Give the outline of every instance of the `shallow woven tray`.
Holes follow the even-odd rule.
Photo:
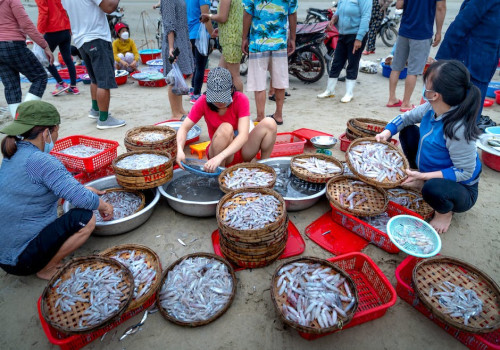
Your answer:
[[[41,301],[41,309],[42,315],[48,324],[59,331],[70,334],[88,333],[105,326],[111,323],[126,310],[132,299],[134,287],[134,282],[132,274],[124,265],[113,259],[97,256],[75,258],[67,263],[52,277],[42,293]],[[78,324],[83,313],[90,305],[90,303],[76,302],[71,312],[62,312],[59,308],[55,308],[55,303],[60,296],[56,291],[54,284],[60,277],[62,281],[67,279],[75,269],[79,267],[83,270],[89,267],[95,269],[104,267],[106,266],[112,266],[117,272],[121,270],[123,279],[119,286],[126,285],[128,286],[122,291],[124,295],[120,298],[122,303],[121,308],[99,324],[87,327],[79,327]],[[82,293],[82,297],[88,297],[91,293]]]
[[[338,160],[332,156],[330,156],[318,153],[314,153],[310,154],[303,154],[295,156],[291,158],[290,163],[291,172],[297,177],[305,181],[313,183],[326,183],[330,179],[335,176],[343,174],[343,164]],[[301,158],[310,158],[312,157],[323,160],[332,163],[341,169],[340,172],[331,174],[316,174],[312,173],[306,169],[293,165],[294,161]]]
[[[364,185],[360,184],[352,184],[353,181],[364,182],[353,176],[346,176],[342,175],[333,178],[327,183],[326,194],[331,204],[339,210],[350,213],[356,216],[372,216],[381,214],[386,211],[388,202],[387,197],[387,193],[382,189],[366,183]],[[351,209],[340,204],[340,194],[348,190],[349,192],[356,191],[363,191],[368,200],[358,206],[359,208]]]
[[[331,262],[311,256],[293,258],[284,262],[278,266],[273,275],[271,283],[271,296],[277,312],[281,320],[288,325],[302,332],[312,334],[323,334],[332,332],[338,329],[342,329],[344,325],[350,322],[356,312],[358,305],[358,294],[356,286],[349,274]],[[313,327],[307,327],[287,319],[282,312],[282,305],[287,302],[285,293],[282,295],[278,295],[279,289],[277,283],[279,278],[278,271],[284,266],[296,262],[315,263],[319,263],[326,267],[330,267],[334,271],[341,274],[346,280],[349,286],[350,290],[356,301],[353,307],[348,311],[346,319],[338,314],[338,318],[337,325],[325,328],[321,328],[316,320],[313,323]],[[341,291],[346,292],[343,283],[339,288]],[[346,301],[344,305],[348,304]]]
[[[180,258],[170,265],[164,272],[159,285],[156,300],[156,304],[160,312],[165,319],[178,325],[192,327],[196,327],[205,325],[214,321],[225,313],[231,305],[234,299],[236,292],[236,286],[237,282],[234,270],[230,263],[223,258],[214,254],[201,252],[189,254]],[[180,321],[172,316],[161,306],[160,295],[161,289],[167,278],[169,272],[177,265],[186,259],[195,257],[202,257],[213,258],[223,263],[227,266],[228,270],[232,277],[232,288],[231,295],[226,305],[217,313],[207,320],[191,322]]]
[[[407,208],[422,216],[424,219],[428,219],[432,217],[434,213],[434,209],[426,202],[423,199],[421,193],[420,193],[414,189],[405,188],[401,187],[396,188],[397,189],[404,190],[406,193],[400,193],[392,195],[390,192],[390,188],[387,192],[389,202],[391,199],[391,197],[397,198],[406,197],[413,201],[418,198],[422,198],[422,200],[417,203],[412,203]]]
[[[409,169],[409,165],[408,161],[402,151],[390,142],[382,141],[376,141],[375,138],[359,138],[351,142],[345,154],[346,162],[352,173],[354,174],[364,181],[370,184],[381,187],[386,188],[393,188],[398,186],[402,184],[407,178],[406,169]],[[349,158],[349,153],[351,152],[352,148],[357,146],[361,143],[366,141],[374,143],[380,143],[386,145],[389,149],[394,151],[398,153],[402,158],[403,162],[403,166],[402,170],[405,175],[402,177],[397,174],[398,180],[394,182],[389,181],[386,177],[382,182],[376,181],[376,179],[370,178],[357,172],[355,168],[351,162]]]
[[[138,212],[144,208],[146,202],[145,201],[145,196],[142,192],[134,190],[129,189],[117,188],[112,188],[104,190],[106,193],[111,192],[129,192],[134,194],[141,198],[141,203],[138,208],[135,212],[130,215],[132,215]]]
[[[455,258],[441,256],[423,260],[416,265],[413,271],[412,279],[415,290],[418,296],[421,300],[437,318],[449,325],[461,330],[472,333],[487,333],[500,328],[500,290],[497,284],[487,275],[475,267],[467,263]],[[474,290],[483,302],[483,311],[477,316],[470,318],[468,326],[464,325],[462,317],[452,317],[448,314],[443,313],[445,309],[439,304],[437,296],[429,297],[429,292],[430,288],[439,289],[438,285],[445,281],[448,281],[458,286]]]
[[[127,258],[131,255],[126,251],[133,250],[145,257],[146,262],[148,266],[153,268],[156,272],[156,276],[154,281],[150,287],[149,291],[144,294],[138,299],[133,298],[127,310],[127,311],[132,310],[141,305],[145,302],[155,293],[159,286],[162,272],[160,258],[153,250],[146,246],[137,244],[124,244],[109,248],[101,252],[99,255],[104,257],[111,258],[121,251],[120,257]],[[145,287],[145,284],[141,284],[135,287],[138,293]]]
[[[248,162],[246,163],[240,163],[225,169],[219,176],[218,179],[220,189],[225,193],[231,192],[235,190],[226,186],[225,181],[225,176],[228,174],[232,175],[233,172],[240,168],[244,168],[253,169],[257,168],[262,171],[273,174],[273,179],[269,184],[265,186],[243,187],[244,188],[267,188],[272,189],[276,181],[276,174],[275,169],[265,164],[257,163],[252,163]]]

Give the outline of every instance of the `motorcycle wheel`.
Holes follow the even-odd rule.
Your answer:
[[[313,83],[321,79],[326,69],[325,59],[319,49],[312,47],[310,47],[296,52],[290,57],[289,64],[289,72],[300,80],[307,83]]]
[[[306,18],[303,23],[306,24],[317,23],[321,22],[321,20],[318,16],[312,15],[307,15]]]
[[[240,64],[240,75],[242,76],[246,76],[248,72],[248,55],[243,54]]]
[[[382,28],[381,27],[380,35],[383,42],[386,46],[391,47],[395,44],[398,35],[398,31],[392,26],[386,26]]]

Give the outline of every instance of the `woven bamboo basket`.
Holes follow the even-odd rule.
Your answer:
[[[357,176],[365,182],[379,187],[386,188],[393,188],[398,186],[402,184],[407,178],[406,170],[409,168],[409,163],[405,156],[396,146],[391,143],[384,141],[376,141],[375,138],[360,138],[353,141],[349,146],[345,154],[347,164],[351,170],[351,172]],[[369,177],[364,175],[357,171],[355,167],[352,163],[350,159],[349,155],[352,149],[358,145],[363,142],[367,142],[378,143],[384,144],[390,151],[396,152],[402,157],[403,165],[402,169],[404,176],[397,174],[397,181],[391,181],[386,178],[381,182]]]
[[[99,255],[104,257],[111,258],[119,254],[121,258],[126,259],[130,258],[130,251],[135,251],[135,253],[145,257],[146,262],[149,267],[154,269],[156,273],[156,276],[148,291],[144,293],[141,297],[137,299],[133,298],[127,310],[128,311],[132,310],[140,306],[150,298],[155,293],[159,286],[162,272],[160,258],[153,250],[146,246],[137,244],[124,244],[109,248],[101,252]],[[146,287],[144,283],[139,285],[135,285],[136,292],[139,293]]]
[[[358,138],[362,137],[364,137],[358,134],[354,134],[349,128],[346,128],[346,130],[345,134],[348,140],[352,141]]]
[[[373,216],[381,214],[386,211],[388,202],[387,198],[387,194],[385,190],[361,181],[353,176],[338,176],[331,179],[327,184],[326,195],[331,204],[336,208],[342,211],[350,213],[356,216]],[[363,192],[367,199],[367,200],[351,210],[345,201],[343,206],[341,203],[340,197],[342,193],[351,193],[355,191]],[[359,197],[354,196],[355,200],[359,200]]]
[[[142,126],[133,128],[127,131],[124,140],[124,144],[128,152],[133,151],[152,150],[170,153],[174,159],[177,153],[176,134],[176,130],[167,126],[162,126],[151,125],[147,126]],[[159,141],[145,141],[140,137],[148,133],[162,134],[165,138]]]
[[[420,261],[414,268],[412,278],[416,293],[425,306],[439,319],[445,323],[460,330],[472,333],[488,333],[500,328],[500,290],[498,285],[487,275],[477,268],[461,260],[449,257],[440,256]],[[461,287],[474,290],[483,302],[483,310],[479,315],[470,318],[468,325],[465,326],[463,317],[453,317],[445,312],[445,308],[438,301],[439,297],[435,295],[431,297],[429,294],[431,288],[441,291],[438,286],[445,281],[447,281]]]
[[[276,174],[275,169],[265,164],[257,163],[252,163],[246,162],[248,163],[240,163],[230,167],[222,171],[218,178],[219,184],[220,189],[225,193],[233,191],[234,189],[227,186],[226,181],[226,175],[232,176],[233,172],[240,168],[255,169],[268,173],[271,173],[273,177],[272,181],[265,186],[245,186],[241,188],[267,188],[272,189],[276,181]]]
[[[291,158],[290,163],[291,172],[297,177],[305,181],[313,183],[327,183],[329,179],[333,177],[338,175],[342,175],[344,170],[343,165],[341,162],[332,156],[316,153],[311,154],[305,154],[297,155]],[[315,174],[303,168],[294,165],[294,163],[297,159],[310,158],[312,157],[323,160],[332,163],[341,169],[335,173],[323,174]]]
[[[133,214],[137,213],[145,207],[145,196],[142,192],[134,190],[119,188],[112,188],[104,190],[106,193],[111,192],[127,192],[132,193],[141,198],[141,203],[138,208],[137,208]]]
[[[218,204],[216,209],[220,238],[221,251],[226,258],[233,263],[239,266],[246,267],[262,267],[269,264],[280,256],[285,248],[288,237],[288,219],[285,204],[283,197],[273,190],[264,188],[259,189],[242,189],[231,192],[222,197]],[[278,209],[279,213],[277,219],[273,222],[260,229],[238,230],[224,223],[229,211],[238,205],[242,205],[249,201],[253,201],[257,197],[243,198],[240,197],[232,198],[243,192],[258,193],[275,196],[279,201]],[[232,202],[232,204],[225,206],[227,202]]]
[[[173,166],[174,158],[168,153],[156,151],[134,151],[132,152],[124,153],[113,160],[112,165],[118,184],[127,189],[141,190],[148,189],[160,186],[171,180],[173,175]],[[138,170],[130,170],[121,168],[116,165],[119,161],[133,154],[154,154],[169,157],[168,161],[158,166],[150,168]]]
[[[347,124],[361,133],[367,136],[373,136],[381,132],[386,128],[387,122],[381,120],[369,118],[353,118],[349,120]]]
[[[326,334],[342,328],[351,321],[358,307],[358,292],[355,284],[349,274],[334,264],[326,260],[308,256],[293,258],[284,262],[278,266],[273,275],[271,283],[271,296],[277,312],[280,318],[283,322],[291,327],[296,329],[301,332],[311,334]],[[329,274],[341,274],[347,283],[352,294],[355,299],[355,304],[347,313],[347,317],[338,316],[338,320],[336,325],[329,327],[321,328],[317,320],[312,321],[311,326],[304,326],[297,323],[286,318],[283,313],[283,304],[291,305],[287,298],[286,292],[279,296],[279,289],[277,284],[280,277],[278,273],[281,268],[292,263],[303,263],[314,264],[318,263],[325,267],[333,269]],[[346,295],[345,287],[342,285],[338,288]],[[343,302],[344,307],[350,303],[348,302]]]
[[[156,304],[163,317],[167,320],[178,325],[192,327],[202,326],[213,322],[225,313],[231,305],[234,299],[236,292],[236,286],[237,282],[234,270],[230,263],[223,258],[214,254],[201,252],[198,252],[181,257],[168,267],[164,272],[159,285],[159,289],[157,295]],[[160,293],[161,289],[168,277],[168,273],[177,265],[183,261],[190,258],[194,258],[197,257],[203,257],[212,258],[221,262],[226,265],[232,278],[232,289],[230,298],[225,306],[210,318],[205,320],[192,322],[187,322],[179,320],[168,313],[161,305],[161,300]]]
[[[434,209],[426,202],[424,201],[421,193],[416,190],[402,187],[398,187],[396,188],[387,190],[388,200],[391,201],[393,197],[394,199],[402,198],[406,198],[410,201],[409,205],[404,205],[404,206],[420,215],[425,219],[428,219],[432,217],[434,213]],[[398,192],[392,192],[392,190],[398,190]]]
[[[128,307],[132,299],[134,287],[134,282],[132,274],[124,265],[113,259],[96,256],[75,258],[64,265],[51,279],[42,294],[41,313],[47,323],[51,326],[59,331],[70,334],[88,333],[105,326],[115,321]],[[60,280],[63,281],[69,278],[74,271],[79,267],[84,271],[88,266],[94,270],[109,266],[117,272],[122,272],[122,282],[119,283],[118,288],[125,287],[122,290],[123,295],[120,300],[121,304],[119,310],[110,315],[107,319],[96,325],[79,327],[79,322],[84,312],[92,305],[88,302],[76,302],[71,308],[71,312],[64,312],[54,306],[61,295],[57,291],[58,284],[54,284]],[[90,297],[90,291],[84,291],[79,295],[85,299]]]

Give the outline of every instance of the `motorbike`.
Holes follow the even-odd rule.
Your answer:
[[[331,7],[327,9],[325,9],[311,8],[307,9],[307,15],[305,21],[303,22],[307,24],[312,23],[318,23],[328,21],[331,19],[336,9],[337,5],[337,4],[334,0]]]
[[[124,15],[124,8],[122,7],[117,7],[116,10],[108,14],[106,14],[108,22],[108,23],[112,37],[115,39],[117,38],[117,35],[114,28],[117,23],[122,22],[122,19]]]
[[[398,34],[397,26],[398,26],[401,20],[402,10],[395,9],[395,3],[388,8],[385,16],[377,33],[381,38],[383,42],[386,46],[391,47],[395,44]],[[394,7],[394,12],[392,11]]]

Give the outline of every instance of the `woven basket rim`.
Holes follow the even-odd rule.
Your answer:
[[[236,293],[237,281],[232,265],[227,260],[220,256],[211,253],[201,252],[197,252],[186,255],[178,259],[170,265],[167,268],[163,273],[158,288],[158,292],[156,296],[156,304],[159,311],[166,320],[181,326],[194,327],[202,326],[211,323],[223,315],[229,308],[233,302]],[[206,257],[215,259],[226,265],[231,276],[232,280],[232,288],[231,295],[225,306],[209,319],[201,321],[187,322],[181,321],[169,315],[165,309],[161,306],[160,293],[165,281],[168,276],[168,272],[172,270],[177,265],[183,261],[190,258],[194,258],[195,257]]]
[[[239,163],[232,166],[224,169],[218,177],[219,187],[224,193],[228,193],[236,190],[225,186],[225,181],[224,177],[228,174],[230,174],[240,168],[257,168],[264,171],[273,174],[273,179],[267,186],[249,187],[244,187],[240,189],[248,188],[249,189],[264,188],[268,188],[272,189],[275,184],[277,176],[275,170],[270,166],[266,164],[260,163],[245,162],[243,163]]]
[[[416,197],[417,198],[421,198],[422,200],[421,208],[407,208],[415,212],[420,215],[425,219],[431,217],[434,212],[434,210],[423,198],[422,194],[415,189],[411,188],[412,189],[409,188],[397,187]],[[393,197],[402,197],[406,194],[402,193],[401,194],[391,195]],[[389,191],[392,189],[388,189],[388,198],[389,196]]]
[[[307,182],[316,183],[326,183],[333,177],[343,174],[344,170],[343,163],[342,165],[341,161],[332,156],[329,156],[325,154],[317,153],[305,153],[299,155],[293,156],[290,160],[290,168],[292,173],[298,178]],[[334,164],[342,170],[338,173],[334,173],[333,175],[325,174],[314,174],[305,169],[304,170],[308,173],[302,174],[293,163],[297,159],[306,158],[310,158],[312,157],[320,159],[330,162]]]
[[[459,259],[447,256],[439,256],[422,260],[415,265],[412,274],[412,282],[417,295],[424,305],[430,310],[432,314],[445,323],[460,330],[472,333],[488,333],[500,328],[500,289],[496,282],[488,275],[473,265]],[[481,284],[489,285],[487,286],[495,294],[497,302],[496,309],[496,319],[493,324],[489,324],[484,327],[473,327],[459,322],[438,310],[435,303],[431,302],[421,289],[420,283],[418,283],[418,272],[423,266],[432,264],[452,264],[466,270],[468,274],[473,273],[478,278],[482,279]]]
[[[366,137],[362,138],[358,138],[352,141],[349,146],[345,153],[346,162],[350,170],[354,174],[365,182],[379,187],[386,188],[392,188],[397,187],[403,183],[408,177],[405,170],[409,169],[409,163],[405,155],[400,149],[390,142],[384,141],[376,141],[374,137]],[[366,141],[375,143],[379,143],[385,145],[392,150],[398,153],[402,157],[403,163],[403,170],[404,176],[399,180],[395,182],[379,182],[357,172],[355,168],[351,162],[349,158],[349,154],[352,148],[357,146],[360,143]]]
[[[270,290],[271,298],[279,317],[283,322],[291,327],[296,329],[301,332],[311,334],[326,334],[342,328],[351,321],[358,308],[359,300],[358,293],[356,285],[348,273],[334,263],[327,260],[311,256],[299,256],[287,260],[279,264],[275,270],[272,277]],[[277,299],[278,287],[277,289],[278,273],[283,266],[296,262],[304,262],[319,263],[331,268],[342,275],[348,283],[352,294],[355,299],[355,303],[351,309],[348,312],[347,318],[344,318],[334,326],[323,328],[316,328],[303,326],[295,322],[289,320],[283,315],[281,305],[280,306]],[[337,319],[341,319],[340,314]]]
[[[62,267],[56,273],[49,281],[43,291],[41,298],[41,312],[43,317],[48,324],[59,331],[69,334],[76,334],[89,333],[113,323],[121,314],[126,311],[132,300],[134,287],[134,280],[131,271],[121,263],[113,259],[103,257],[95,255],[90,256],[78,257],[69,261]],[[98,263],[112,265],[122,272],[123,280],[126,284],[128,282],[128,288],[129,294],[126,300],[118,310],[99,324],[84,328],[78,329],[70,328],[62,326],[51,319],[46,301],[47,298],[53,287],[51,287],[57,280],[69,270],[72,270],[85,263]]]
[[[156,125],[149,125],[145,126],[141,126],[132,128],[127,131],[125,135],[124,142],[136,147],[146,147],[150,146],[153,147],[162,144],[170,142],[176,138],[176,130],[168,126]],[[142,132],[147,132],[147,131],[163,133],[168,134],[168,135],[165,139],[157,141],[146,141],[142,142],[143,146],[139,146],[135,144],[132,140],[133,136]]]
[[[147,300],[155,293],[158,288],[160,281],[162,273],[161,261],[158,255],[155,251],[148,247],[144,245],[136,244],[123,244],[111,247],[104,250],[98,255],[111,258],[111,256],[120,251],[128,250],[132,250],[145,252],[154,258],[150,265],[155,269],[156,273],[156,280],[150,287],[149,291],[143,295],[138,299],[134,300],[133,298],[127,310],[132,310],[141,305]]]

